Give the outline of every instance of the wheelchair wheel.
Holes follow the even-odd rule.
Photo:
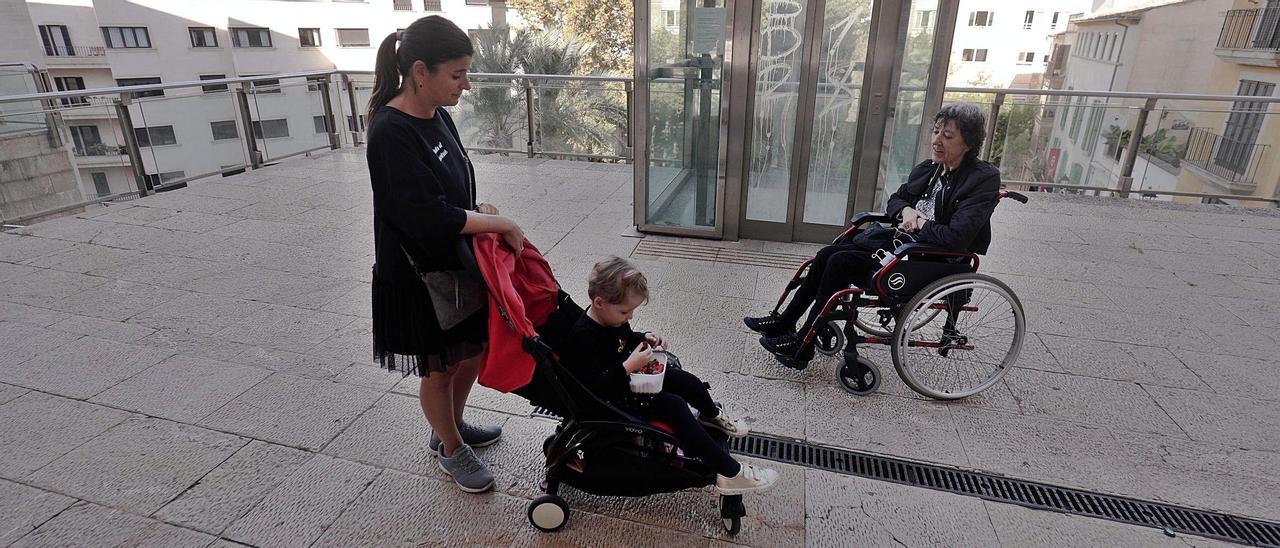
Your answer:
[[[1025,332],[1024,311],[1019,299],[1007,285],[989,276],[971,273],[947,276],[927,286],[914,296],[902,311],[891,342],[891,353],[895,368],[905,383],[918,393],[931,398],[944,400],[959,399],[978,393],[997,383],[1014,363],[1021,349]],[[922,321],[942,314],[941,321]]]
[[[878,337],[888,338],[893,336],[895,328],[893,324],[886,326],[882,326],[879,321],[879,316],[882,311],[888,314],[888,309],[882,308],[871,308],[861,310],[856,319],[855,323],[860,330],[870,335]],[[932,322],[943,310],[935,309],[929,314],[923,315],[917,323],[916,328],[920,328]]]
[[[841,351],[845,343],[845,337],[843,331],[835,321],[828,321],[819,328],[815,342],[815,350],[819,353],[828,356],[835,356]]]
[[[878,387],[881,375],[878,367],[864,357],[858,356],[854,363],[850,363],[846,360],[837,370],[837,380],[840,386],[849,393],[860,396],[866,396],[875,392]]]

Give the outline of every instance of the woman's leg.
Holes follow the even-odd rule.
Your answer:
[[[698,410],[702,418],[709,419],[718,415],[719,411],[707,388],[706,384],[694,375],[683,370],[670,369],[665,372],[662,392],[671,394],[679,397]]]
[[[821,305],[824,301],[816,301],[824,278],[829,267],[829,260],[838,253],[860,249],[856,244],[831,244],[823,248],[816,254],[802,283],[795,291],[781,315],[790,325],[795,325],[804,315],[811,305]]]
[[[429,375],[420,379],[419,401],[427,421],[442,443],[441,455],[450,456],[462,443],[461,436],[455,416],[453,381],[458,368],[442,372],[433,372]]]
[[[837,292],[847,288],[859,278],[874,270],[879,264],[864,250],[836,252],[828,260],[815,295],[815,302],[804,324],[797,332],[803,332],[813,324],[826,302]]]
[[[727,477],[737,476],[742,466],[731,455],[711,438],[705,429],[692,415],[685,400],[671,393],[659,393],[654,396],[646,415],[652,418],[662,421],[672,428],[683,449],[689,454],[705,461],[721,475]]]
[[[455,372],[451,381],[451,395],[454,412],[453,417],[456,424],[460,427],[463,423],[463,415],[470,392],[476,381],[480,368],[483,364],[487,355],[487,346],[478,356],[460,362],[455,368]]]

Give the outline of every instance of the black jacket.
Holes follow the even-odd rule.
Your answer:
[[[430,149],[421,132],[425,120],[412,117],[385,105],[376,114],[371,124],[366,152],[374,198],[375,277],[385,281],[418,283],[416,274],[405,257],[402,247],[412,253],[415,262],[422,271],[452,270],[463,266],[458,256],[459,237],[466,221],[466,210],[475,210],[475,177],[469,161],[465,162],[467,174],[451,173]],[[461,141],[449,114],[442,108],[436,111],[461,149]]]
[[[558,349],[563,363],[579,381],[599,397],[612,402],[620,402],[630,394],[630,378],[622,364],[645,339],[645,333],[632,331],[629,322],[617,327],[608,327],[597,323],[584,312],[574,325],[564,347]]]
[[[966,158],[954,172],[935,205],[935,219],[926,223],[919,233],[921,242],[951,250],[961,250],[982,254],[986,252],[991,241],[990,218],[997,204],[1001,184],[999,170],[993,164],[974,158]],[[914,207],[925,195],[936,171],[941,167],[931,160],[926,160],[912,169],[907,181],[889,199],[886,213],[900,221],[903,208],[910,206]]]

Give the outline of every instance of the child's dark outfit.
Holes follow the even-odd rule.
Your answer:
[[[691,373],[669,368],[665,371],[662,392],[651,395],[635,395],[630,391],[629,376],[622,364],[645,338],[645,334],[633,331],[628,322],[616,328],[600,325],[584,312],[570,332],[568,348],[562,349],[561,356],[565,365],[586,387],[605,400],[624,406],[645,418],[659,420],[670,426],[686,451],[691,455],[707,461],[721,475],[732,477],[738,474],[741,465],[711,438],[704,427],[689,411],[690,404],[707,420],[721,413],[708,392],[708,386]]]

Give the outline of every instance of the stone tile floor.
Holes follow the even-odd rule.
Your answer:
[[[371,201],[362,151],[347,150],[306,158],[0,234],[0,545],[331,546],[414,544],[766,546],[1216,544],[1196,537],[1166,538],[1157,531],[788,466],[777,489],[749,499],[743,534],[730,539],[721,534],[714,495],[699,491],[627,500],[568,494],[575,513],[567,531],[538,535],[524,521],[525,506],[537,492],[541,440],[553,429],[517,397],[477,388],[471,418],[505,425],[504,441],[480,453],[499,473],[496,493],[463,495],[436,470],[426,448],[428,430],[416,406],[416,382],[370,366]],[[662,332],[717,396],[763,432],[925,461],[1274,520],[1280,519],[1280,387],[1275,350],[1280,340],[1280,217],[1271,212],[1034,194],[1030,204],[1000,206],[995,217],[996,242],[981,268],[1014,286],[1026,309],[1031,333],[1017,367],[993,390],[961,402],[937,403],[915,395],[893,375],[887,352],[869,350],[886,374],[879,394],[855,398],[833,386],[835,359],[823,357],[803,373],[777,367],[740,325],[741,315],[768,309],[791,272],[773,268],[645,255],[634,258],[650,278],[655,297],[638,315],[637,325]],[[482,197],[516,219],[549,258],[565,288],[582,299],[587,268],[604,254],[630,255],[641,240],[630,236],[631,167],[483,156],[476,161]],[[817,246],[743,241],[698,244],[805,256]]]

